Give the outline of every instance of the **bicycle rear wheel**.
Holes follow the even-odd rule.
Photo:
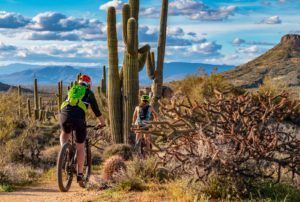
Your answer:
[[[70,189],[73,178],[73,173],[74,168],[73,168],[74,152],[72,146],[70,143],[65,143],[61,149],[57,160],[57,179],[59,188],[61,192],[66,192]]]

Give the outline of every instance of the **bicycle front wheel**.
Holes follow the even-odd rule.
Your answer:
[[[85,155],[84,170],[85,182],[86,184],[89,180],[90,174],[91,176],[92,164],[91,149],[90,147],[87,143],[85,149]]]
[[[66,192],[70,189],[73,178],[73,165],[74,153],[72,147],[73,146],[69,143],[65,143],[61,149],[57,160],[57,180],[59,188],[61,192]]]

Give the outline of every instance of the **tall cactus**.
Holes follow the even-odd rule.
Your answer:
[[[19,106],[18,111],[19,118],[23,118],[22,107],[22,89],[20,85],[18,87],[18,104],[19,105],[18,108]]]
[[[57,100],[57,104],[58,110],[60,113],[60,108],[62,104],[63,100],[63,83],[64,82],[60,81],[58,83],[58,87]]]
[[[111,126],[111,131],[114,137],[118,137],[114,139],[123,140],[128,143],[131,132],[130,129],[134,108],[138,104],[139,86],[139,73],[143,68],[146,62],[148,53],[150,50],[150,45],[145,45],[139,49],[138,30],[139,6],[139,0],[129,0],[129,4],[124,4],[122,10],[123,34],[123,41],[125,46],[123,66],[118,73],[118,45],[116,29],[116,15],[115,8],[111,7],[108,10],[107,29],[109,56],[108,92],[108,102]],[[123,127],[119,124],[123,122]],[[123,132],[123,136],[121,139],[122,134]]]
[[[37,79],[34,79],[34,110],[35,120],[38,120],[39,118],[39,101],[38,90],[38,86]]]
[[[127,44],[126,49],[124,54],[123,77],[123,105],[124,109],[123,120],[123,134],[125,140],[129,140],[130,134],[131,133],[130,128],[134,109],[137,104],[138,98],[139,81],[138,56],[138,51],[136,45],[136,40],[137,24],[135,18],[129,18],[127,26]]]
[[[153,95],[152,98],[152,106],[157,109],[158,107],[157,101],[162,97],[163,74],[164,59],[165,55],[166,37],[167,28],[168,10],[168,0],[162,0],[161,14],[160,19],[160,28],[158,44],[157,57],[157,65],[155,65],[155,57],[153,52],[148,54],[147,69],[148,76],[152,79],[153,79],[152,90]]]
[[[31,105],[29,97],[27,100],[27,108],[28,118],[31,119],[32,118]]]
[[[106,72],[106,68],[104,65],[102,71],[101,86],[100,84],[101,93],[106,96],[107,90],[107,85]]]
[[[116,11],[114,7],[110,7],[108,10],[107,23],[107,28],[108,58],[109,65],[108,76],[108,98],[109,108],[110,128],[113,138],[116,143],[122,143],[123,141],[121,123],[122,125],[122,119],[121,96],[121,84],[119,76],[118,63],[118,43],[116,25]]]

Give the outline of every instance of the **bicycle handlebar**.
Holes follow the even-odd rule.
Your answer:
[[[86,128],[93,128],[94,130],[98,130],[103,128],[107,126],[105,125],[99,127],[98,125],[86,125]]]

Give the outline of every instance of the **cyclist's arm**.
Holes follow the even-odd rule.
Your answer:
[[[94,95],[95,94],[91,92],[89,96],[89,102],[91,106],[93,112],[98,119],[103,116],[102,115],[102,114],[100,110],[96,99]]]
[[[150,111],[153,115],[155,121],[158,121],[159,116],[158,116],[157,112],[152,108],[154,107],[150,107]]]
[[[133,115],[132,124],[134,124],[136,122],[137,118],[137,109],[136,107]]]

